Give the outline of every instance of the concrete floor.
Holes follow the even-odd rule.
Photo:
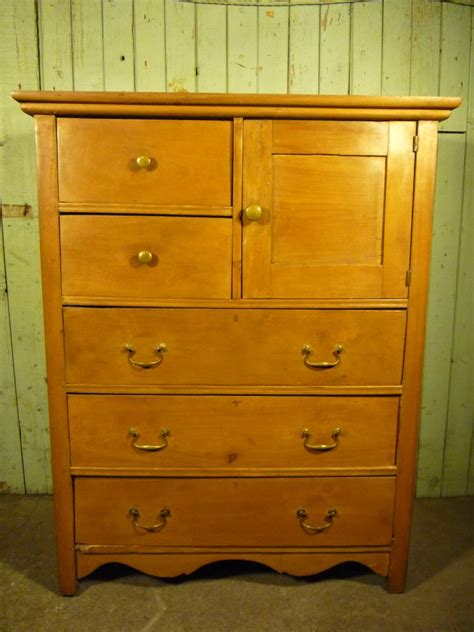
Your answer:
[[[278,574],[256,564],[227,562],[209,566],[184,579],[166,581],[144,575],[118,565],[99,570],[82,582],[78,594],[72,598],[62,597],[57,593],[55,552],[51,498],[43,496],[0,496],[0,632],[119,632],[123,631],[146,632],[164,630],[171,632],[322,632],[326,631],[389,632],[472,632],[474,628],[474,498],[420,500],[416,501],[407,593],[400,595],[387,594],[384,579],[356,565],[345,565],[308,579],[300,579]]]

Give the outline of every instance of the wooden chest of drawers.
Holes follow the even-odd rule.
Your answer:
[[[388,578],[391,591],[404,590],[416,449],[437,126],[459,103],[458,99],[427,98],[57,93],[14,93],[25,111],[36,116],[45,316],[60,584],[63,594],[74,594],[77,580],[106,562],[122,562],[154,575],[176,576],[218,559],[258,560],[279,571],[306,576],[347,560],[360,562]]]

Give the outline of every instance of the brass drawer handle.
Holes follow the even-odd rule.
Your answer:
[[[167,347],[165,343],[160,343],[154,350],[154,354],[158,355],[158,360],[153,361],[149,362],[140,362],[133,359],[134,355],[136,354],[136,350],[133,346],[129,344],[125,344],[124,347],[128,354],[128,361],[132,366],[140,368],[147,369],[153,368],[161,364],[163,360],[163,353],[167,351]]]
[[[132,515],[134,525],[148,532],[155,532],[160,530],[164,528],[167,523],[167,519],[170,515],[170,510],[167,508],[162,508],[159,513],[161,520],[159,523],[150,526],[144,525],[139,522],[140,514],[140,510],[136,507],[131,507],[128,512],[131,517]]]
[[[140,433],[134,428],[129,428],[128,432],[128,436],[132,437],[132,446],[137,449],[144,451],[155,452],[163,449],[168,446],[168,442],[167,438],[170,434],[169,430],[164,428],[160,430],[160,435],[163,439],[162,443],[158,445],[137,444],[137,440],[140,436]]]
[[[299,508],[296,513],[297,513],[297,517],[302,527],[307,533],[316,534],[321,532],[331,527],[333,523],[333,519],[337,513],[336,509],[329,509],[325,517],[326,523],[322,526],[313,526],[306,523],[305,520],[307,517],[307,511],[303,508]]]
[[[308,443],[309,438],[311,437],[311,433],[309,429],[305,428],[302,432],[302,436],[304,439],[303,446],[309,450],[319,451],[323,452],[332,450],[338,446],[339,442],[339,435],[342,433],[341,428],[336,428],[332,431],[331,436],[335,441],[331,444],[320,444],[312,445]]]
[[[136,165],[139,169],[144,170],[148,169],[151,165],[152,161],[151,157],[144,155],[140,155],[142,156],[138,156],[135,160]]]
[[[253,204],[249,206],[243,211],[245,216],[248,221],[257,221],[261,219],[262,215],[263,212],[261,207],[257,204]]]
[[[313,348],[308,344],[304,344],[300,352],[304,355],[304,363],[307,367],[312,368],[320,368],[324,369],[336,367],[340,362],[340,356],[344,349],[343,344],[336,344],[332,352],[335,358],[336,358],[335,362],[310,362],[309,357],[313,352]]]
[[[153,253],[150,251],[144,250],[138,252],[137,257],[139,263],[144,264],[149,264],[152,262],[153,258]]]

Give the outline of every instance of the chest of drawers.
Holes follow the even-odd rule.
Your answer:
[[[45,320],[60,586],[63,594],[74,594],[77,580],[106,562],[121,562],[157,576],[175,576],[223,558],[254,560],[281,572],[307,576],[345,561],[361,562],[388,579],[390,590],[404,590],[416,451],[437,126],[460,101],[452,98],[425,98],[22,92],[13,95],[36,120]]]

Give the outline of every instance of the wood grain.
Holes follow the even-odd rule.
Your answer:
[[[420,138],[420,147],[417,155],[415,176],[412,249],[411,258],[412,282],[409,293],[409,305],[404,372],[404,389],[401,401],[398,441],[402,448],[398,450],[397,463],[399,470],[396,489],[393,548],[391,553],[388,585],[391,592],[402,592],[405,588],[414,481],[420,405],[428,281],[429,277],[430,241],[432,222],[432,207],[434,190],[437,132],[436,124],[429,122],[421,122],[418,126],[418,134]]]
[[[164,468],[202,468],[206,470],[216,468],[234,470],[244,468],[370,468],[394,465],[398,416],[398,397],[309,397],[155,396],[84,396],[72,395],[68,397],[71,450],[71,463],[73,467],[131,468],[152,469],[157,473]],[[169,429],[168,447],[156,452],[149,452],[134,448],[129,433],[130,426],[136,428],[140,434],[138,444],[161,444],[160,430]],[[341,428],[338,447],[326,452],[305,449],[301,430],[306,428],[311,432],[310,444],[334,444],[332,433],[335,428]]]
[[[330,385],[334,386],[357,385],[392,385],[401,383],[405,315],[404,311],[326,311],[165,309],[95,308],[69,308],[64,308],[64,322],[67,365],[66,378],[68,384],[127,385],[266,385]],[[314,348],[311,361],[334,361],[333,348],[339,343],[345,346],[339,365],[331,369],[310,369],[303,363],[302,346],[308,344]],[[137,350],[136,361],[157,360],[153,350],[162,342],[168,345],[161,364],[153,369],[143,370],[130,365],[123,345],[130,344]]]
[[[110,202],[139,203],[217,205],[231,203],[232,127],[230,122],[210,121],[191,122],[183,120],[175,121],[68,120],[60,119],[58,123],[58,166],[60,177],[60,200],[67,202]],[[149,169],[138,169],[135,162],[136,158],[143,154],[153,160]]]
[[[104,553],[96,552],[90,554],[77,551],[78,578],[84,577],[102,565],[112,562],[125,564],[143,572],[162,577],[173,577],[184,574],[188,575],[203,566],[223,559],[253,561],[267,566],[280,573],[287,573],[299,576],[311,575],[327,569],[346,561],[357,562],[366,566],[374,572],[384,576],[388,573],[388,554],[367,551],[339,552],[270,553],[261,551],[255,552],[238,553],[225,551],[217,553],[188,553],[181,555],[162,553]]]
[[[243,170],[243,121],[240,117],[234,120],[233,129],[234,129],[233,146],[233,198],[232,221],[232,299],[240,299],[242,292],[242,218]]]
[[[42,183],[39,189],[40,226],[41,236],[41,261],[43,280],[43,293],[45,325],[46,355],[48,378],[51,448],[54,489],[56,533],[58,550],[59,584],[63,594],[72,595],[76,589],[76,578],[74,546],[73,488],[69,470],[70,459],[67,420],[67,404],[64,389],[64,356],[63,323],[61,309],[59,219],[57,210],[58,200],[58,182],[56,162],[51,160],[51,156],[56,154],[56,123],[53,117],[36,117],[38,181]]]
[[[231,255],[232,224],[230,219],[214,218],[115,216],[82,216],[72,215],[62,217],[60,222],[61,244],[62,292],[70,296],[99,296],[122,297],[126,292],[130,297],[177,298],[231,298],[231,273],[229,262]],[[141,264],[137,254],[143,251],[151,252],[153,258],[149,264]],[[213,249],[202,247],[208,243],[214,243]]]
[[[390,117],[390,110],[428,110],[424,115],[429,117],[429,110],[446,110],[446,117],[450,116],[450,110],[459,106],[461,100],[457,97],[429,96],[385,96],[308,94],[304,95],[286,95],[239,93],[222,94],[192,93],[185,91],[171,94],[152,92],[120,92],[114,91],[100,92],[23,90],[19,89],[12,92],[12,97],[21,103],[80,104],[90,104],[89,113],[93,113],[99,104],[136,105],[213,105],[259,106],[327,108],[340,109],[388,109],[385,117]]]
[[[351,121],[334,123],[329,121],[293,121],[279,120],[273,122],[272,151],[276,154],[342,154],[358,156],[386,156],[388,152],[388,139],[389,125],[385,122],[369,122]]]
[[[394,477],[366,478],[347,478],[332,479],[239,478],[203,479],[150,479],[76,478],[75,483],[76,515],[76,538],[78,543],[131,545],[138,544],[165,546],[316,546],[387,545],[391,542],[394,486]],[[318,534],[308,534],[300,525],[295,512],[301,506],[308,511],[308,524],[324,524],[327,510],[334,507],[338,512],[331,527]],[[170,516],[164,529],[150,533],[136,527],[128,513],[129,507],[139,508],[141,522],[146,525],[159,521],[158,514],[163,507],[169,508]],[[370,496],[370,503],[365,502]]]
[[[245,159],[251,177],[246,179],[245,204],[258,203],[263,209],[262,219],[256,222],[245,222],[243,249],[244,264],[243,295],[247,298],[323,298],[406,297],[406,275],[409,265],[412,185],[414,160],[413,145],[415,123],[390,123],[390,143],[387,150],[387,124],[383,123],[275,121],[272,135],[275,145],[270,147],[270,140],[248,122],[245,128],[251,135],[245,143],[248,154]],[[260,134],[259,144],[253,139]]]

